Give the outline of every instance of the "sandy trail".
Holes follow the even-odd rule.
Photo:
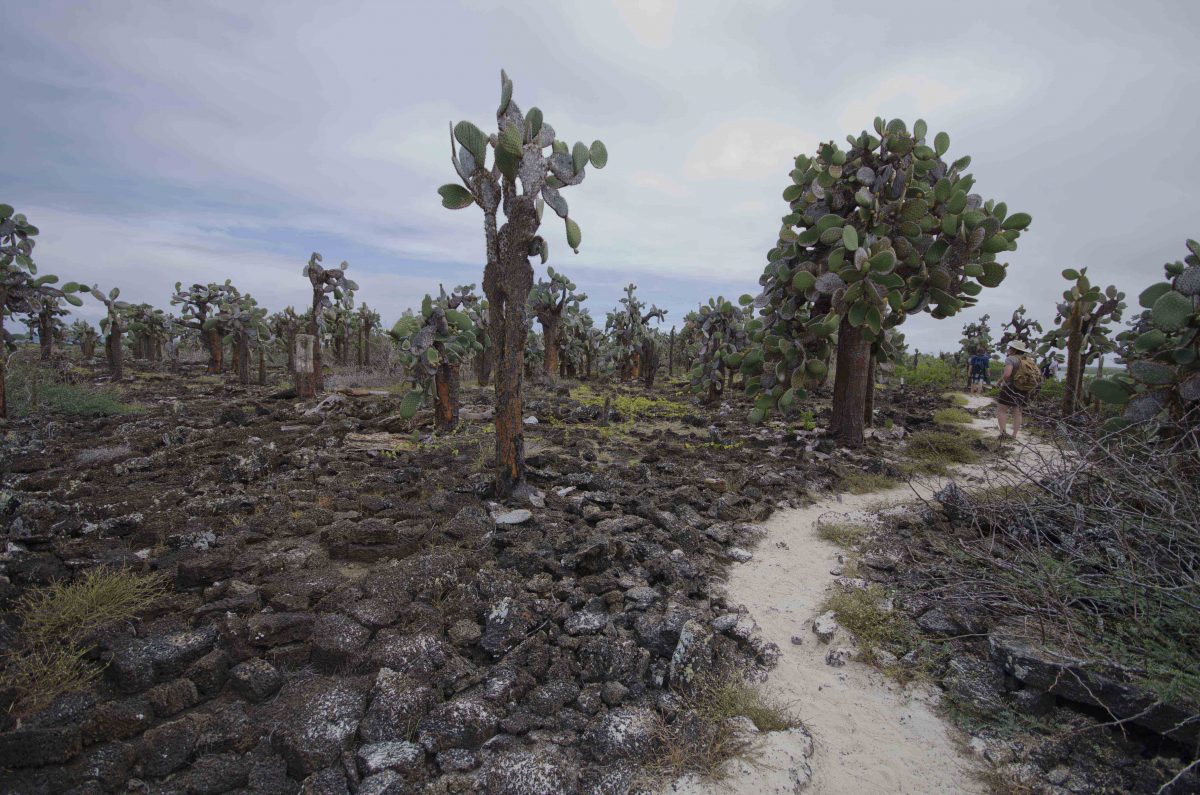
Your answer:
[[[730,602],[745,604],[766,638],[778,644],[784,653],[765,684],[768,692],[791,704],[812,735],[815,751],[810,761],[813,776],[804,793],[868,795],[872,793],[981,793],[986,791],[973,774],[977,763],[964,754],[953,730],[936,715],[937,690],[929,687],[902,687],[870,667],[853,660],[838,668],[825,662],[827,651],[849,641],[840,633],[829,645],[819,642],[811,627],[832,585],[831,570],[838,566],[839,547],[818,537],[815,529],[822,516],[859,512],[871,514],[882,504],[897,504],[928,496],[941,485],[937,478],[915,487],[905,486],[868,495],[836,495],[805,508],[778,512],[766,524],[767,533],[749,562],[734,567],[727,586]],[[778,767],[739,768],[724,784],[702,784],[692,781],[676,790],[690,795],[704,793],[793,793],[799,782]],[[971,424],[989,436],[998,435],[994,419],[978,419]],[[979,409],[992,404],[989,398],[969,396],[968,409]],[[796,743],[795,753],[803,753],[797,739],[783,739]],[[800,646],[790,643],[793,636],[801,638]]]

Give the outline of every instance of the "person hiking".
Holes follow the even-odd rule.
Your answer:
[[[1043,366],[1041,371],[1043,380],[1055,380],[1059,367],[1058,357],[1054,354],[1051,354]]]
[[[1020,431],[1023,419],[1022,410],[1024,406],[1041,385],[1041,374],[1036,364],[1029,356],[1030,350],[1019,340],[1009,344],[1000,383],[1000,388],[997,400],[997,419],[1001,438],[1010,438],[1007,429],[1010,412],[1012,419],[1012,429],[1011,438],[1016,439]]]
[[[990,358],[984,348],[978,348],[970,358],[968,363],[969,367],[969,389],[972,394],[981,394],[985,382],[990,386],[989,368],[990,364]]]

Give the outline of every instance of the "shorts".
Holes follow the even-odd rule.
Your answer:
[[[986,382],[991,383],[987,377],[987,373],[983,372],[978,373],[971,373],[968,383],[973,384]]]
[[[1000,387],[999,393],[997,397],[997,402],[1003,406],[1020,408],[1025,406],[1029,399],[1029,393],[1020,391],[1013,388],[1009,382],[1004,382]]]

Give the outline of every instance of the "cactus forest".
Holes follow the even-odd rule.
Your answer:
[[[973,35],[963,7],[794,9],[768,4],[632,3],[487,7],[454,1],[413,9],[368,3],[329,14],[188,4],[121,15],[67,2],[11,16],[0,204],[0,790],[5,793],[221,793],[713,795],[720,793],[1183,793],[1200,791],[1200,242],[1190,199],[1200,173],[1186,93],[1200,67],[1193,40],[1200,11],[1108,5],[1071,22],[1030,6],[1028,26],[999,13]],[[1146,82],[1108,69],[1116,56],[1145,68]],[[880,47],[847,36],[866,28],[885,32]]]

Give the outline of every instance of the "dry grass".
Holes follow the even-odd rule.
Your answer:
[[[979,433],[966,427],[932,431],[920,431],[909,437],[904,453],[906,460],[901,467],[906,474],[917,475],[944,474],[953,465],[978,463],[979,455],[972,447],[974,441],[979,438]]]
[[[689,772],[696,772],[706,779],[720,782],[727,774],[726,763],[735,758],[753,759],[756,754],[755,735],[739,728],[737,718],[749,719],[760,732],[780,731],[800,726],[798,719],[791,715],[787,707],[767,697],[754,685],[736,675],[722,676],[710,674],[696,678],[688,688],[677,692],[681,699],[678,717],[671,724],[659,717],[658,740],[659,754],[647,767],[654,778],[671,780]]]
[[[164,591],[164,583],[158,575],[143,575],[124,569],[96,568],[71,582],[59,582],[28,592],[17,604],[14,613],[20,625],[20,644],[5,655],[0,685],[15,688],[19,696],[10,708],[19,714],[30,714],[47,705],[60,695],[88,688],[99,674],[99,669],[84,659],[89,638],[102,629],[132,618],[150,606]]]
[[[898,656],[905,654],[916,641],[917,629],[895,611],[886,607],[886,593],[882,587],[874,585],[864,590],[856,589],[846,592],[833,592],[825,603],[823,609],[833,611],[839,624],[852,634],[866,661],[876,661],[876,651],[882,649]]]
[[[969,404],[968,397],[960,393],[951,392],[943,395],[943,397],[954,406],[964,408]]]
[[[961,408],[943,408],[935,411],[933,415],[934,422],[941,425],[970,424],[974,419],[968,412]]]
[[[845,474],[841,479],[841,486],[851,494],[863,494],[884,491],[899,485],[898,481],[883,475],[858,471]]]
[[[832,522],[818,521],[816,528],[818,537],[847,549],[856,544],[869,534],[871,528],[865,525],[845,522]]]

